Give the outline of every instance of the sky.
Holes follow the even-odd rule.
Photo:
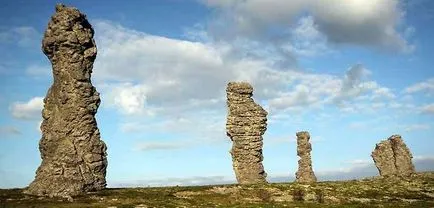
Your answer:
[[[100,93],[102,101],[96,116],[102,139],[108,147],[107,187],[187,185],[235,183],[230,154],[231,142],[225,131],[227,110],[225,89],[228,81],[248,81],[254,88],[253,99],[268,111],[268,129],[264,135],[263,162],[268,181],[292,181],[297,170],[296,131],[309,131],[311,136],[313,169],[320,180],[339,180],[378,175],[370,155],[378,142],[395,134],[400,134],[414,155],[413,161],[418,171],[434,170],[434,60],[432,56],[434,52],[434,2],[427,0],[243,0],[167,0],[96,1],[69,0],[62,3],[76,7],[87,16],[94,29],[98,53],[93,69],[92,82]],[[0,188],[26,187],[34,178],[35,172],[41,161],[38,147],[43,99],[52,83],[51,64],[41,50],[42,38],[57,1],[3,0],[0,4],[0,98]]]

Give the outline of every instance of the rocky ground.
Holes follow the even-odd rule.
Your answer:
[[[391,179],[373,178],[358,180],[320,182],[308,185],[293,183],[278,183],[263,185],[229,185],[186,187],[129,188],[106,189],[100,192],[74,198],[73,202],[59,198],[47,198],[27,196],[22,193],[22,189],[0,189],[0,208],[7,207],[113,207],[135,207],[139,208],[150,207],[434,207],[434,172],[424,172],[407,179]]]

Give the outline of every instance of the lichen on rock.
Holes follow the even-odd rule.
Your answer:
[[[262,165],[263,157],[262,152],[263,140],[262,135],[265,133],[267,125],[267,113],[260,105],[256,104],[252,98],[253,92],[253,88],[248,82],[229,82],[226,89],[227,95],[228,116],[226,126],[227,135],[229,136],[233,143],[232,148],[230,152],[232,156],[233,166],[237,180],[241,184],[266,183],[266,174]]]
[[[44,100],[44,108],[42,112],[43,121],[41,125],[42,137],[39,143],[42,161],[36,172],[36,176],[34,180],[24,192],[32,195],[69,197],[106,188],[106,170],[107,164],[106,145],[100,138],[100,134],[95,117],[100,101],[99,94],[91,82],[91,74],[97,51],[94,39],[94,30],[84,15],[78,9],[58,4],[56,8],[56,12],[52,17],[45,32],[42,44],[42,50],[52,63],[54,81]]]
[[[307,131],[303,131],[301,132],[296,133],[297,139],[297,154],[300,158],[298,162],[298,170],[296,173],[296,182],[305,183],[309,183],[318,181],[313,171],[312,166],[311,153],[312,149],[309,139],[310,141],[310,135]]]
[[[402,139],[400,135],[392,135],[391,137],[377,144],[374,150],[371,155],[378,170],[381,176],[402,176],[406,177],[411,175],[415,173],[415,168],[412,162],[412,155],[409,149],[406,145]]]

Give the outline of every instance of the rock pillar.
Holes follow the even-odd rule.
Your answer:
[[[75,8],[57,4],[56,11],[49,23],[42,42],[42,50],[52,63],[54,81],[44,100],[44,108],[42,112],[43,121],[41,125],[42,137],[39,143],[39,149],[41,153],[42,162],[37,170],[35,179],[24,192],[32,195],[69,197],[106,188],[106,171],[107,163],[105,143],[101,140],[95,117],[100,101],[99,94],[91,82],[91,74],[97,50],[93,37],[95,32],[84,15]]]
[[[249,83],[243,82],[231,82],[226,86],[227,98],[228,114],[226,126],[227,134],[229,136],[233,143],[231,151],[233,166],[238,183],[243,184],[266,183],[266,174],[262,165],[263,157],[262,152],[263,140],[262,136],[266,130],[267,113],[260,105],[256,104],[252,98],[253,88]]]

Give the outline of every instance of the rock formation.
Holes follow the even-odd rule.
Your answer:
[[[300,158],[298,162],[298,170],[296,173],[296,182],[304,183],[308,183],[315,182],[317,180],[312,168],[311,154],[310,153],[312,149],[311,145],[309,141],[310,140],[310,136],[308,132],[304,131],[296,133],[297,139],[297,154]]]
[[[406,145],[402,139],[400,135],[394,135],[389,138],[377,144],[374,150],[371,155],[379,172],[381,176],[409,176],[415,173],[415,168],[412,162],[412,155],[409,149]]]
[[[241,184],[266,183],[266,175],[262,163],[263,159],[262,152],[263,140],[262,136],[266,130],[267,113],[260,105],[256,104],[252,98],[253,88],[249,83],[243,82],[229,82],[226,90],[227,94],[228,115],[227,119],[226,128],[227,134],[233,142],[231,151],[233,166],[237,180]]]
[[[44,101],[44,108],[42,112],[43,121],[41,125],[42,137],[39,144],[42,162],[37,170],[35,179],[24,192],[32,195],[69,197],[92,191],[104,189],[106,185],[105,177],[107,164],[105,143],[101,140],[95,117],[100,101],[99,94],[91,83],[91,74],[97,51],[93,37],[94,31],[84,15],[75,8],[57,4],[56,11],[49,23],[42,42],[42,50],[52,63],[54,82],[48,91]]]

